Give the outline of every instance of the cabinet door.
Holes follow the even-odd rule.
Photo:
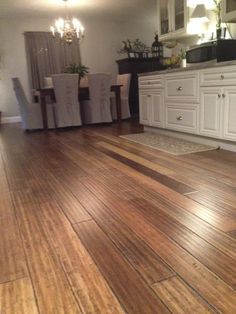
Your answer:
[[[164,125],[164,106],[163,93],[161,90],[160,92],[154,93],[151,94],[151,100],[150,104],[151,112],[150,117],[152,127],[153,126],[159,127],[163,127]]]
[[[140,94],[139,98],[139,102],[140,120],[140,124],[146,125],[150,125],[150,100],[151,96],[150,94],[142,93],[144,94]]]
[[[174,0],[174,30],[177,31],[183,29],[184,29],[185,25],[185,0]]]
[[[207,89],[202,89],[201,91],[201,95],[200,118],[200,134],[212,137],[220,137],[221,131],[221,122],[220,124],[221,116],[221,107],[222,91],[217,88],[209,88]]]
[[[171,24],[171,11],[170,13],[171,7],[171,1],[169,0],[159,0],[159,11],[160,35],[164,35],[169,33],[170,32]]]
[[[235,22],[236,20],[236,1],[234,0],[223,0],[222,5],[223,10],[222,17],[223,22]]]
[[[236,88],[225,88],[223,93],[224,105],[224,118],[223,133],[223,137],[226,139],[236,141]]]

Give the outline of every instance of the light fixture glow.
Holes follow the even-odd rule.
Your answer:
[[[203,4],[198,4],[195,8],[191,16],[191,20],[196,20],[196,19],[202,22],[203,23],[209,22],[209,20],[207,16],[206,9],[205,5]]]
[[[56,36],[56,34],[59,34],[62,39],[65,40],[66,43],[71,44],[74,39],[78,39],[79,40],[84,37],[84,28],[78,19],[74,18],[71,18],[68,13],[67,4],[67,0],[63,0],[65,3],[65,17],[64,19],[60,18],[58,18],[55,22],[54,26],[51,26],[50,29],[51,31],[53,36]]]

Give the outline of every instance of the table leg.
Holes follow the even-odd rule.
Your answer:
[[[42,115],[43,126],[44,130],[47,130],[48,128],[47,110],[46,100],[45,96],[41,95],[40,98],[41,111]]]
[[[122,115],[121,102],[121,93],[120,88],[115,90],[117,91],[115,92],[116,96],[116,100],[117,116],[117,121],[120,123],[122,119]]]

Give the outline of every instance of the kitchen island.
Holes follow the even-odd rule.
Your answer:
[[[236,142],[236,61],[229,61],[220,63],[214,62],[210,62],[190,67],[151,72],[139,75],[139,93],[140,115],[140,123],[147,127],[176,131],[211,138],[225,142],[225,141]]]

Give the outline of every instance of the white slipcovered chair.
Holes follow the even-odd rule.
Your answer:
[[[119,85],[123,85],[121,88],[121,105],[122,119],[126,119],[130,118],[131,114],[130,116],[129,97],[129,91],[130,87],[131,75],[130,73],[126,73],[128,74],[117,75],[117,84]],[[117,114],[116,101],[115,96],[112,95],[111,100],[111,109],[113,121],[117,119]]]
[[[81,118],[80,108],[80,104],[78,99],[79,93],[78,74],[55,74],[57,75],[52,75],[52,79],[54,90],[56,101],[54,105],[56,124],[57,127],[78,126],[82,125]]]
[[[111,74],[103,73],[98,73],[94,74],[88,74],[88,80],[90,100],[88,100],[81,102],[82,108],[82,119],[85,124],[108,123],[112,122],[112,119],[110,107],[110,94],[111,78]]]
[[[42,116],[41,110],[40,103],[31,103],[28,101],[19,78],[12,78],[13,86],[14,91],[19,105],[22,122],[22,126],[24,130],[42,129],[43,127]],[[54,128],[54,121],[53,116],[52,105],[48,104],[47,103],[47,108],[48,124],[49,128]]]

